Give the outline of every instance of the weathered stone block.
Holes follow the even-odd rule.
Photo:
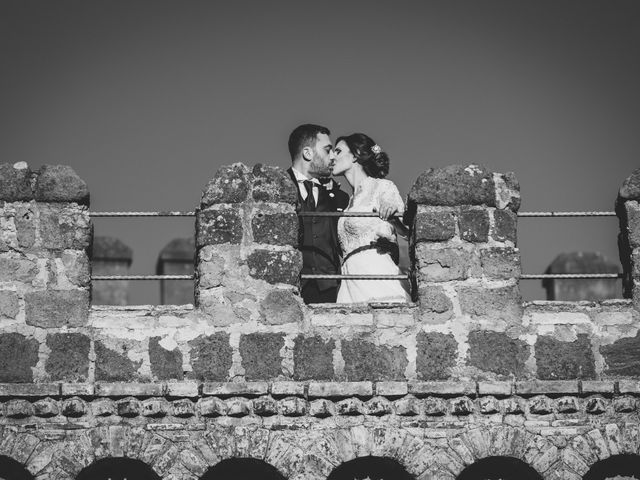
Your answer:
[[[461,309],[463,314],[467,314],[473,317],[489,317],[493,319],[500,319],[509,322],[520,322],[523,312],[521,295],[517,285],[509,285],[503,287],[491,288],[476,286],[460,286],[457,288]]]
[[[534,414],[541,415],[545,415],[549,414],[553,412],[553,404],[550,398],[543,395],[539,395],[528,400],[529,411]]]
[[[267,396],[263,396],[253,400],[253,409],[255,414],[262,417],[266,417],[274,415],[278,413],[278,402],[271,397]]]
[[[431,245],[426,243],[421,243],[415,246],[415,253],[417,272],[419,282],[445,282],[455,280],[462,280],[472,277],[479,277],[481,273],[480,260],[477,252],[469,249],[459,248],[435,248]]]
[[[423,405],[424,411],[427,416],[441,416],[446,414],[447,409],[445,401],[443,399],[435,397],[429,397],[423,400]]]
[[[25,162],[20,162],[12,165],[7,163],[0,164],[0,200],[9,202],[26,201],[33,199],[33,193],[31,187],[31,171]]]
[[[420,332],[417,336],[417,347],[416,370],[419,379],[430,380],[435,380],[446,379],[450,377],[450,370],[456,363],[458,345],[453,335],[436,332]]]
[[[37,401],[33,403],[34,415],[44,418],[49,418],[57,415],[61,412],[58,406],[58,402],[50,398],[46,398]]]
[[[181,418],[187,418],[191,417],[195,415],[195,404],[189,399],[179,399],[171,402],[171,414],[176,417]]]
[[[592,397],[586,400],[585,409],[586,413],[591,414],[598,415],[606,412],[607,408],[607,403],[605,399],[601,397]]]
[[[409,395],[405,397],[394,401],[393,405],[396,415],[403,416],[414,416],[420,414],[420,409],[421,405],[419,400],[412,396]]]
[[[139,416],[142,412],[142,403],[137,399],[132,397],[128,397],[118,401],[116,403],[117,412],[119,416],[127,418],[131,418]]]
[[[18,205],[16,208],[15,221],[17,242],[20,247],[28,249],[34,246],[36,239],[36,227],[37,221],[35,211],[33,204],[27,204],[23,205]]]
[[[405,378],[405,372],[408,362],[406,348],[399,346],[391,346],[377,345],[365,340],[356,339],[342,341],[342,356],[344,360],[344,375],[348,381],[358,381],[367,380],[371,381],[386,380],[399,380]]]
[[[218,398],[212,397],[203,398],[198,401],[198,405],[201,415],[207,417],[214,417],[223,416],[227,414],[227,407],[226,403],[222,400]]]
[[[334,375],[333,362],[333,351],[335,347],[335,340],[324,340],[321,336],[305,337],[300,335],[295,338],[293,355],[294,359],[294,380],[328,380],[332,379]]]
[[[300,323],[303,319],[303,315],[300,303],[300,297],[296,295],[290,290],[277,289],[269,292],[265,298],[260,303],[260,309],[263,316],[260,322],[270,325],[280,325],[290,323]]]
[[[79,287],[90,287],[90,269],[89,260],[86,251],[82,250],[65,250],[62,254],[61,259],[63,266],[63,271],[56,271],[56,275],[63,274],[68,279],[70,283]]]
[[[293,285],[297,285],[302,264],[302,254],[297,250],[276,251],[264,250],[255,250],[247,257],[247,264],[250,270],[250,275],[254,278],[264,280],[270,284],[283,283]]]
[[[595,361],[589,336],[585,334],[578,334],[575,342],[563,342],[549,336],[539,336],[535,346],[535,352],[538,378],[550,380],[558,379],[595,378]]]
[[[504,174],[494,173],[494,180],[496,192],[496,206],[500,209],[509,209],[515,213],[519,210],[521,203],[520,186],[518,180],[513,172],[508,172]]]
[[[240,213],[236,208],[213,207],[199,212],[196,216],[196,233],[197,247],[201,247],[207,245],[211,245],[228,243],[233,244],[241,244],[243,234],[242,219]]]
[[[212,395],[220,397],[230,397],[234,396],[251,397],[266,395],[269,390],[269,383],[265,381],[245,382],[210,382],[202,384],[202,395]]]
[[[75,172],[70,166],[62,165],[43,165],[38,172],[34,194],[36,201],[43,202],[73,202],[85,205],[89,205],[89,191],[86,184]]]
[[[309,405],[309,415],[319,418],[324,418],[335,415],[335,405],[332,401],[325,399],[318,399],[310,402]]]
[[[382,396],[377,396],[372,398],[363,404],[363,408],[362,412],[367,415],[378,416],[382,416],[387,415],[392,413],[392,405],[391,401],[386,398]]]
[[[90,338],[85,335],[78,333],[54,333],[47,335],[46,341],[47,345],[51,351],[45,363],[45,370],[52,380],[62,380],[74,382],[79,382],[87,380],[89,365]]]
[[[355,382],[337,382],[333,381],[329,382],[319,382],[313,381],[309,383],[308,396],[312,398],[324,397],[327,398],[342,398],[354,396],[361,397],[371,397],[373,394],[373,383],[369,381]]]
[[[284,416],[295,417],[303,416],[307,414],[308,408],[308,404],[306,400],[302,398],[296,397],[288,397],[279,401],[278,404],[280,414]]]
[[[151,337],[149,340],[149,354],[151,370],[154,377],[160,380],[179,379],[183,379],[182,356],[181,351],[175,346],[170,350],[164,347],[161,343],[162,337]]]
[[[459,224],[460,237],[464,240],[475,243],[480,242],[485,242],[488,240],[489,226],[489,212],[485,209],[480,209],[462,208],[460,212],[458,220]]]
[[[608,375],[623,376],[640,376],[640,331],[634,337],[626,338],[622,338],[609,345],[600,346],[600,351],[605,361],[607,367],[604,373]]]
[[[92,234],[92,229],[87,210],[66,205],[38,204],[40,224],[40,235],[43,247],[56,250],[69,249],[84,250],[89,248],[91,244]]]
[[[223,381],[228,379],[229,375],[229,370],[232,364],[232,355],[233,351],[229,343],[229,335],[225,333],[220,332],[208,336],[204,335],[200,336],[189,342],[191,363],[195,377],[199,380],[204,380]]]
[[[418,204],[441,206],[480,205],[495,206],[495,187],[493,177],[484,167],[476,165],[463,166],[458,164],[441,168],[431,168],[421,174],[416,181],[409,194],[409,201]]]
[[[640,247],[640,203],[637,201],[628,201],[624,203],[627,227],[626,232],[629,244],[632,249]]]
[[[72,397],[63,401],[62,406],[61,412],[63,416],[74,418],[78,418],[84,416],[87,412],[87,406],[85,402],[81,399],[77,397]]]
[[[132,380],[136,377],[138,369],[142,363],[142,360],[135,362],[128,358],[126,348],[120,353],[109,348],[101,341],[97,340],[95,343],[95,381],[123,381]]]
[[[161,418],[167,415],[169,411],[169,402],[163,398],[156,398],[145,399],[142,403],[142,415],[146,417]]]
[[[32,338],[28,339],[25,336],[18,333],[0,333],[0,382],[14,383],[33,381],[32,367],[34,367],[38,361],[38,356],[39,344],[37,340]]]
[[[4,290],[0,292],[0,318],[15,318],[19,312],[18,293],[13,291]]]
[[[242,359],[242,365],[245,370],[245,376],[247,380],[275,378],[282,374],[281,358],[280,351],[284,345],[284,338],[282,334],[278,333],[254,333],[241,336],[239,348]]]
[[[206,246],[198,251],[198,257],[196,275],[197,275],[196,280],[198,284],[198,290],[203,289],[213,288],[221,285],[223,277],[225,273],[225,260],[223,256],[219,255],[216,251],[216,247],[210,246]]]
[[[234,164],[220,167],[213,177],[206,186],[201,199],[201,207],[205,208],[213,204],[220,203],[239,203],[245,201],[249,194],[251,182],[251,176],[248,168],[239,162]]]
[[[441,323],[450,319],[453,315],[453,305],[451,300],[442,287],[435,285],[421,285],[418,289],[418,300],[421,312],[420,319],[429,323]]]
[[[519,249],[511,248],[489,248],[480,251],[481,264],[483,269],[484,275],[489,279],[502,279],[519,278],[521,274],[521,266]]]
[[[455,416],[464,416],[469,415],[473,413],[474,407],[472,400],[468,398],[464,397],[460,397],[449,400],[450,410],[451,414]]]
[[[7,282],[16,282],[31,283],[36,277],[38,273],[38,267],[35,261],[25,258],[15,258],[8,256],[0,256],[0,281]]]
[[[525,372],[525,363],[529,356],[529,349],[526,343],[520,340],[511,338],[507,334],[498,332],[477,330],[469,333],[469,345],[468,364],[484,371],[490,371],[505,376],[509,376],[522,377]]]
[[[251,400],[236,397],[226,400],[227,410],[227,415],[231,417],[243,417],[251,413]]]
[[[619,191],[619,198],[627,200],[640,200],[640,167],[639,169],[634,170],[630,176],[625,179]]]
[[[25,294],[26,316],[26,324],[44,328],[53,328],[65,326],[73,327],[86,325],[88,319],[89,307],[89,294],[88,290],[48,290],[28,292]]]
[[[298,235],[299,221],[296,213],[256,213],[252,219],[252,229],[254,242],[259,243],[275,245],[290,245],[294,247],[298,245]]]
[[[13,418],[18,419],[25,418],[29,417],[33,415],[33,406],[29,401],[21,399],[11,399],[4,404],[5,415],[8,418]]]
[[[420,206],[415,219],[415,243],[424,241],[431,242],[437,242],[449,240],[454,237],[455,233],[456,220],[454,210],[450,208],[434,207],[424,207]]]
[[[253,176],[253,198],[255,201],[272,202],[277,202],[295,204],[297,200],[297,191],[288,173],[280,167],[276,166],[269,166],[261,164],[256,164],[252,170]]]
[[[517,214],[509,210],[494,210],[493,213],[494,221],[494,225],[490,235],[495,241],[502,242],[512,242],[514,245],[517,244]]]

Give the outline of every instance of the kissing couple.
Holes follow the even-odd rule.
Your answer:
[[[404,212],[404,202],[395,184],[385,178],[389,171],[389,158],[386,152],[367,135],[360,133],[338,137],[334,146],[331,141],[329,128],[305,123],[294,129],[290,135],[288,145],[292,163],[288,172],[298,191],[298,212],[377,212],[378,216],[360,217],[300,216],[300,234],[299,247],[303,255],[302,274],[356,274],[397,275],[401,273],[398,267],[398,250],[396,229],[406,229],[395,216]],[[410,297],[399,280],[369,280],[302,279],[301,296],[306,303],[408,302]],[[332,177],[343,176],[352,188],[353,194],[349,196]]]

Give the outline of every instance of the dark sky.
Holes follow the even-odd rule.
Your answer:
[[[27,161],[33,169],[45,163],[71,165],[90,186],[93,210],[194,210],[203,188],[219,166],[235,162],[289,165],[286,142],[290,129],[303,122],[327,124],[335,135],[362,131],[373,137],[391,156],[391,177],[406,194],[416,177],[427,168],[457,163],[480,163],[497,172],[514,171],[521,184],[524,210],[611,210],[621,182],[640,164],[640,3],[636,0],[468,0],[374,2],[233,1],[14,1],[0,0],[0,157],[2,162]],[[520,219],[519,242],[526,273],[541,273],[560,251],[598,250],[617,260],[615,219],[548,220]],[[193,225],[189,219],[96,220],[96,235],[116,235],[136,251],[132,273],[153,273],[157,254],[172,238],[192,235]],[[152,284],[136,288],[136,302],[157,302],[157,286]],[[522,288],[528,298],[544,298],[537,281]]]

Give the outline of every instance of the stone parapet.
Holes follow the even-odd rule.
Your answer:
[[[635,308],[640,309],[640,169],[636,169],[624,182],[619,191],[616,203],[616,212],[620,222],[619,247],[624,276],[623,281],[624,297],[633,299]]]
[[[92,230],[88,212],[89,194],[86,185],[69,166],[44,166],[33,173],[25,162],[0,165],[0,316],[3,326],[24,325],[46,329],[86,326],[89,310],[90,274],[88,251],[91,245]],[[32,374],[28,368],[17,365],[10,377],[15,381],[32,381]],[[18,348],[37,356],[27,342]],[[0,375],[0,380],[7,380],[6,376]]]
[[[491,173],[481,166],[470,165],[430,169],[420,175],[410,192],[406,220],[412,227],[410,246],[416,298],[424,321],[433,324],[445,323],[453,318],[486,319],[496,319],[515,326],[522,322],[522,304],[519,287],[520,269],[520,254],[517,248],[517,213],[520,203],[519,185],[513,174]]]
[[[252,170],[240,163],[220,169],[206,187],[196,218],[196,305],[203,312],[209,315],[214,325],[227,325],[264,320],[281,310],[299,310],[301,301],[297,293],[302,262],[300,252],[296,249],[298,242],[298,220],[295,209],[296,195],[295,188],[283,169],[258,164]]]

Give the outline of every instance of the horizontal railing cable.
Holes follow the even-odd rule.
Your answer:
[[[122,211],[114,211],[110,212],[89,212],[89,216],[98,218],[113,217],[192,217],[197,213],[194,211],[131,211],[126,212]]]
[[[92,280],[104,281],[113,280],[193,280],[195,275],[97,275],[95,276],[91,276]]]
[[[624,278],[624,275],[620,273],[611,273],[597,274],[592,274],[523,274],[519,277],[524,280],[547,279],[613,279]]]
[[[348,280],[406,280],[410,277],[405,274],[400,274],[396,275],[390,274],[385,275],[367,274],[300,274],[301,279],[325,279]]]
[[[551,211],[547,212],[542,211],[538,212],[517,212],[518,217],[586,217],[615,217],[616,213],[613,211]]]

